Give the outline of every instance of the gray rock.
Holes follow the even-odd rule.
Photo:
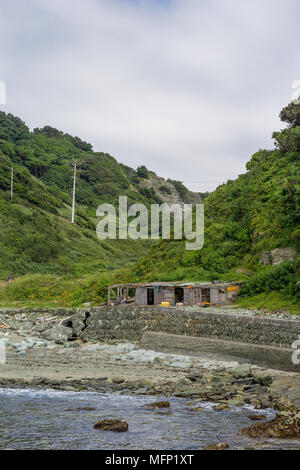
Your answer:
[[[64,347],[69,348],[78,348],[80,347],[80,343],[79,343],[75,341],[73,341],[69,342],[71,341],[67,342],[64,346]]]
[[[275,266],[280,264],[284,261],[291,261],[295,259],[297,254],[295,248],[291,247],[287,247],[283,248],[277,248],[271,251],[265,251],[261,253],[261,256],[259,262],[262,264],[267,265],[271,265]]]
[[[281,264],[284,261],[291,261],[295,259],[297,254],[295,248],[291,247],[288,247],[284,248],[278,248],[271,251],[272,264],[273,266]]]
[[[241,378],[250,377],[252,374],[251,365],[247,364],[241,364],[243,365],[239,365],[239,366],[229,370],[228,372],[235,377]]]
[[[192,382],[196,382],[201,381],[202,377],[203,379],[203,374],[199,373],[193,373],[195,374],[190,374],[185,377],[185,379],[187,379]]]
[[[260,257],[259,262],[264,265],[270,265],[272,262],[271,251],[266,251],[262,252]]]
[[[49,338],[58,344],[63,344],[68,341],[68,339],[72,337],[73,336],[73,332],[72,328],[66,327],[62,325],[56,325],[51,328],[51,329],[49,333]]]
[[[257,370],[253,370],[255,371],[252,371],[253,378],[254,378],[256,382],[263,386],[268,386],[272,384],[273,380],[272,376],[269,374],[263,371]]]

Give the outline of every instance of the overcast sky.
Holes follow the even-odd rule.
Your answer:
[[[300,80],[300,57],[299,38],[300,0],[8,0],[0,0],[0,79],[5,81],[7,89],[7,102],[5,110],[19,116],[32,128],[50,125],[90,141],[96,150],[110,153],[119,161],[135,167],[143,164],[162,176],[184,181],[192,190],[213,190],[218,184],[245,171],[245,164],[256,150],[273,146],[271,136],[273,131],[282,127],[277,114],[292,99],[292,81]]]

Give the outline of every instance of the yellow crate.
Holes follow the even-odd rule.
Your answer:
[[[170,302],[161,302],[161,306],[164,307],[169,307],[170,306]]]

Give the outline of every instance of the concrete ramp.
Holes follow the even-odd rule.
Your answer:
[[[161,352],[199,356],[210,359],[226,360],[231,361],[245,362],[279,370],[295,372],[300,372],[300,365],[294,365],[292,359],[293,349],[282,348],[265,345],[250,344],[216,339],[152,332],[144,332],[139,344],[142,349],[149,349]]]

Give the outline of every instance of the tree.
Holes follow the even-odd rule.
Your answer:
[[[20,118],[16,117],[11,114],[7,114],[4,112],[0,112],[0,139],[15,143],[25,138],[29,133],[29,129],[26,125]]]
[[[147,168],[145,167],[147,166],[139,166],[137,169],[137,174],[139,177],[148,179],[149,177],[149,172]]]
[[[286,107],[282,109],[279,116],[282,122],[287,122],[290,128],[292,128],[300,125],[300,96],[299,99],[295,100],[290,103]]]

